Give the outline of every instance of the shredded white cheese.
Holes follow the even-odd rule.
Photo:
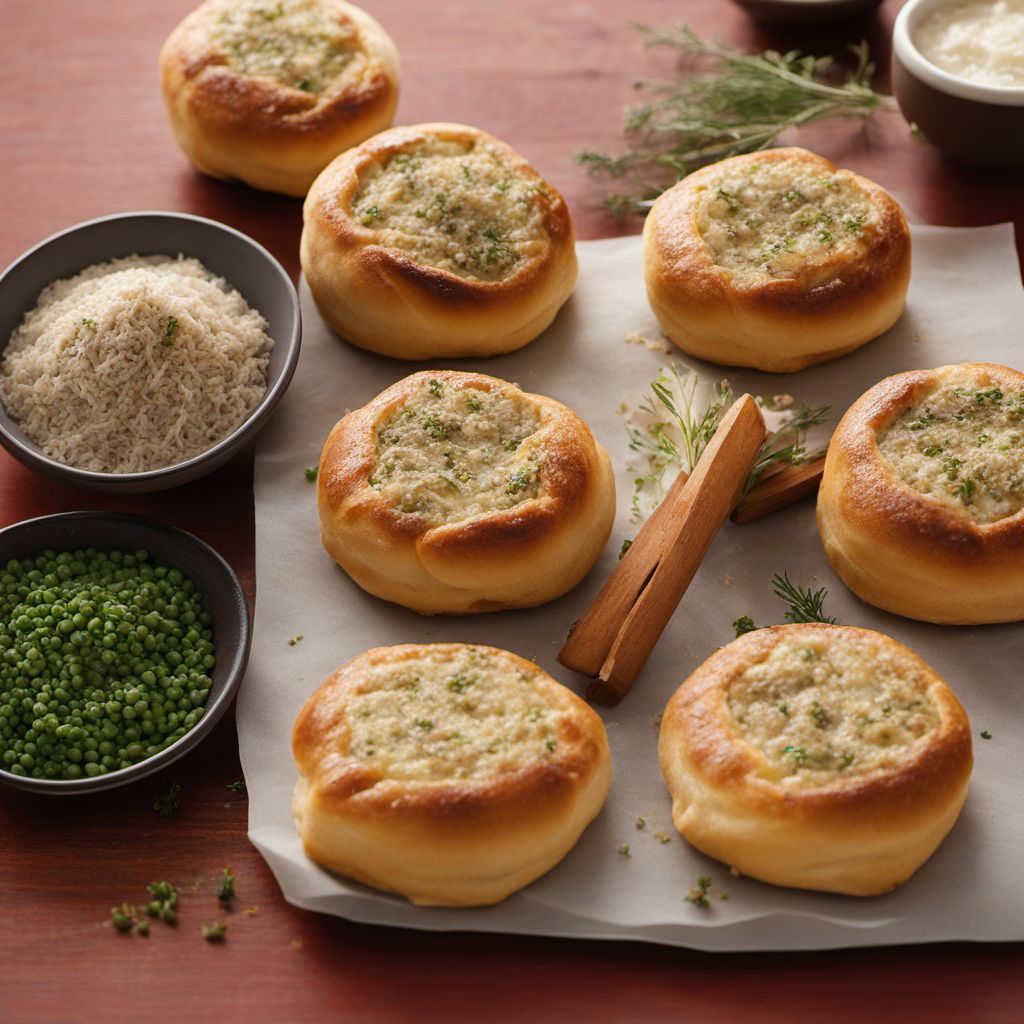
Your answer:
[[[0,369],[0,400],[25,435],[52,459],[84,470],[115,473],[141,472],[176,464],[202,453],[241,425],[265,395],[267,365],[272,344],[263,315],[249,307],[240,294],[193,259],[133,256],[95,265],[48,286],[9,340]]]
[[[316,0],[221,0],[206,7],[204,21],[212,40],[232,69],[242,74],[269,78],[280,84],[308,93],[318,93],[351,85],[367,72],[368,61],[355,26],[345,15]]]
[[[501,655],[467,645],[452,653],[426,648],[420,656],[397,663],[383,663],[371,669],[344,711],[349,734],[349,756],[378,768],[386,777],[405,780],[438,781],[453,779],[482,779],[513,771],[527,764],[552,760],[558,756],[558,730],[565,713],[548,705],[536,686],[542,671],[526,668]]]
[[[943,506],[980,524],[994,523],[1024,509],[1024,391],[1006,392],[992,380],[978,381],[964,376],[948,380],[917,402],[881,433],[878,439],[879,452],[904,484]]]
[[[540,421],[535,408],[518,390],[486,391],[445,380],[430,380],[379,427],[377,435],[377,462],[370,483],[389,504],[403,512],[417,514],[430,526],[461,521],[480,514],[510,508],[540,494],[539,470],[543,462],[543,447],[536,435]]]
[[[377,234],[381,245],[409,253],[417,262],[451,272],[463,278],[495,282],[506,278],[543,253],[547,244],[541,199],[547,188],[540,177],[509,165],[503,153],[485,139],[464,142],[433,137],[415,144],[364,172],[352,206],[355,217]]]
[[[751,284],[773,277],[794,274],[809,262],[863,253],[867,246],[863,234],[873,215],[871,206],[849,172],[824,173],[817,167],[797,160],[779,159],[748,164],[737,170],[727,167],[702,187],[697,210],[697,229],[710,250],[713,262],[731,272],[738,281]]]
[[[851,639],[824,628],[807,630],[800,639],[782,638],[763,661],[750,666],[731,686],[727,700],[730,713],[744,738],[768,757],[772,779],[788,785],[807,787],[825,785],[841,777],[863,774],[901,763],[939,724],[938,710],[927,693],[927,678],[913,658],[872,638]]]

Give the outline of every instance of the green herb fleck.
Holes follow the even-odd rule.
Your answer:
[[[158,795],[153,805],[153,809],[165,820],[172,820],[177,817],[181,806],[181,797],[182,787],[176,782],[172,782],[166,790]]]
[[[431,379],[429,383],[429,388],[430,394],[436,397],[441,397],[442,393],[442,385],[440,381],[436,379]]]
[[[820,729],[824,729],[828,726],[830,719],[826,710],[818,703],[814,702],[809,713],[816,727]]]
[[[226,940],[226,933],[228,926],[226,923],[217,922],[213,924],[201,924],[200,928],[202,936],[207,942],[214,943],[224,943]]]
[[[634,542],[630,537],[623,540],[618,557],[621,561]]]
[[[646,819],[642,816],[638,816],[636,820],[636,830],[643,830],[646,825]]]
[[[238,795],[245,796],[247,795],[246,783],[242,780],[236,780],[226,785],[226,788]]]
[[[122,932],[130,931],[134,924],[134,916],[135,908],[124,902],[120,907],[115,907],[111,908],[111,916],[114,927],[117,931]]]
[[[505,450],[514,451],[521,445],[523,438],[518,438],[514,437],[505,440],[502,445]]]
[[[981,738],[987,740],[991,740],[992,736],[991,732],[987,730],[982,730],[980,734]]]
[[[177,318],[169,315],[164,335],[161,341],[162,346],[169,347],[172,345],[174,336],[178,328],[179,324]]]
[[[689,902],[700,908],[705,909],[710,907],[709,893],[712,883],[711,877],[701,876],[697,878],[695,885],[684,898],[686,902]]]
[[[288,646],[294,646],[304,639],[303,635],[300,634],[293,637],[288,640]]]
[[[782,715],[789,717],[789,708],[787,702],[782,702],[777,705],[777,708]]]
[[[843,755],[840,766],[840,770],[844,770],[854,763],[855,757],[853,754],[848,753]]]
[[[381,212],[378,206],[372,205],[363,210],[361,214],[361,220],[363,224],[368,224],[381,216]]]
[[[845,228],[852,232],[859,232],[863,227],[866,221],[865,216],[851,216],[844,219],[843,223]]]
[[[928,457],[937,457],[943,453],[944,448],[941,444],[927,447],[922,450],[922,454]]]
[[[89,328],[95,328],[97,323],[94,319],[90,318],[83,318],[81,321],[82,326]]]
[[[506,493],[510,495],[514,495],[526,490],[531,481],[531,475],[527,470],[521,469],[511,475],[506,487]]]
[[[477,681],[477,677],[459,674],[447,681],[447,688],[451,691],[462,694],[468,687],[474,685]]]
[[[737,638],[747,633],[758,630],[758,628],[750,616],[744,615],[736,619],[732,624]]]
[[[962,481],[956,489],[956,494],[965,505],[970,503],[976,490],[976,486],[973,480],[969,478]]]
[[[833,242],[833,236],[831,232],[826,229],[821,229],[818,234],[818,238],[821,242],[828,243]]]
[[[431,436],[438,439],[443,438],[447,438],[448,434],[447,430],[444,426],[435,416],[431,415],[426,418],[423,422],[423,429]]]
[[[235,897],[235,891],[236,877],[229,868],[222,869],[220,882],[217,895],[218,900],[223,904],[227,905],[231,903]]]
[[[466,407],[469,412],[479,412],[483,407],[483,405],[475,396],[469,395],[466,400]]]
[[[943,461],[942,467],[949,481],[953,481],[957,479],[959,474],[959,469],[964,465],[962,461],[954,457],[950,457]]]
[[[813,661],[816,657],[816,653],[813,649],[805,647],[795,649],[795,653],[797,653],[803,661]]]
[[[935,418],[930,409],[926,409],[922,414],[908,424],[908,429],[912,431],[918,431],[923,429],[935,422]]]
[[[418,719],[414,722],[416,726],[425,731],[431,731],[435,724],[429,719]]]
[[[165,923],[171,925],[176,924],[177,920],[178,890],[169,882],[163,881],[161,882],[151,882],[147,888],[153,898],[146,908],[148,914],[161,920]]]
[[[718,198],[727,204],[728,209],[730,213],[735,213],[740,207],[740,203],[737,197],[723,188],[719,187],[717,191]]]
[[[304,475],[307,482],[316,482],[318,475],[318,466],[313,466],[309,467],[306,467],[304,471]]]
[[[628,843],[624,843],[619,847],[618,852],[621,856],[626,857],[630,857],[630,846]]]
[[[546,748],[548,752],[554,752],[556,748],[557,744],[554,739],[548,739],[546,742]]]
[[[803,767],[807,758],[807,753],[804,748],[788,745],[783,748],[783,755],[790,757],[798,767]]]

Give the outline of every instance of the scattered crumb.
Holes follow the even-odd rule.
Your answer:
[[[288,646],[294,646],[305,638],[301,634],[293,637],[288,640]]]
[[[621,415],[625,416],[631,411],[631,407],[625,402],[621,402],[618,408],[618,411]]]
[[[650,351],[669,354],[673,351],[670,345],[664,338],[652,339],[647,337],[639,332],[631,332],[624,336],[625,344],[630,344],[641,345]]]
[[[638,816],[636,820],[636,826],[637,830],[643,830],[646,825],[646,819],[642,816]]]
[[[740,877],[740,872],[734,866],[729,868],[730,874],[734,877]]]
[[[659,729],[661,724],[663,715],[660,713],[652,717],[652,721],[655,729]]]
[[[258,906],[251,905],[245,907],[243,911],[247,916],[253,916],[258,913],[259,909]]]
[[[628,843],[624,843],[619,847],[618,852],[621,856],[626,857],[630,857],[630,846]]]
[[[704,909],[710,908],[710,902],[708,896],[712,882],[711,878],[704,876],[698,877],[694,886],[684,898],[684,900]]]
[[[730,587],[734,581],[734,577],[728,574],[723,577],[723,582],[726,587]]]
[[[654,832],[655,838],[662,844],[667,844],[672,841],[670,836],[662,830],[658,830]]]
[[[303,947],[303,941],[299,938],[291,938],[290,943],[291,947],[297,950],[301,950]]]

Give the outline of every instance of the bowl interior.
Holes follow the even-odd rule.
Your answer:
[[[0,355],[26,312],[34,307],[41,291],[51,282],[74,275],[90,265],[129,255],[161,255],[194,257],[238,290],[252,308],[259,310],[268,321],[270,335],[274,340],[267,371],[267,390],[258,407],[234,432],[207,451],[183,463],[145,473],[125,474],[88,473],[50,460],[24,435],[0,405],[0,428],[33,458],[34,468],[52,469],[55,475],[78,477],[78,482],[101,487],[104,480],[127,485],[144,478],[164,477],[169,487],[177,482],[172,471],[198,463],[224,448],[234,448],[231,441],[272,409],[289,382],[297,359],[301,328],[297,294],[287,274],[270,253],[243,234],[220,223],[187,214],[147,212],[111,216],[83,223],[44,240],[11,265],[0,278]]]
[[[940,67],[924,55],[918,47],[917,33],[922,21],[934,12],[946,7],[958,5],[963,0],[910,0],[897,15],[893,30],[893,42],[894,56],[903,62],[909,72],[938,90],[964,99],[999,106],[1024,106],[1024,86],[1019,87],[985,84],[956,75]]]
[[[145,548],[155,562],[179,569],[194,582],[201,594],[203,608],[211,615],[215,660],[205,714],[191,730],[165,750],[133,766],[103,775],[72,780],[48,780],[19,776],[0,769],[0,781],[23,789],[54,794],[90,792],[127,784],[161,769],[191,750],[209,733],[228,707],[244,673],[251,641],[248,608],[242,586],[226,561],[210,547],[188,532],[143,517],[107,512],[72,512],[32,519],[0,531],[0,566],[13,559],[35,557],[48,549],[58,552],[89,548],[130,552]]]

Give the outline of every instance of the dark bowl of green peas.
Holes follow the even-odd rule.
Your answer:
[[[0,530],[0,782],[42,794],[77,794],[125,785],[166,767],[199,744],[229,707],[246,669],[251,639],[248,607],[243,589],[231,567],[214,549],[185,531],[144,517],[108,512],[71,512],[29,520]]]

